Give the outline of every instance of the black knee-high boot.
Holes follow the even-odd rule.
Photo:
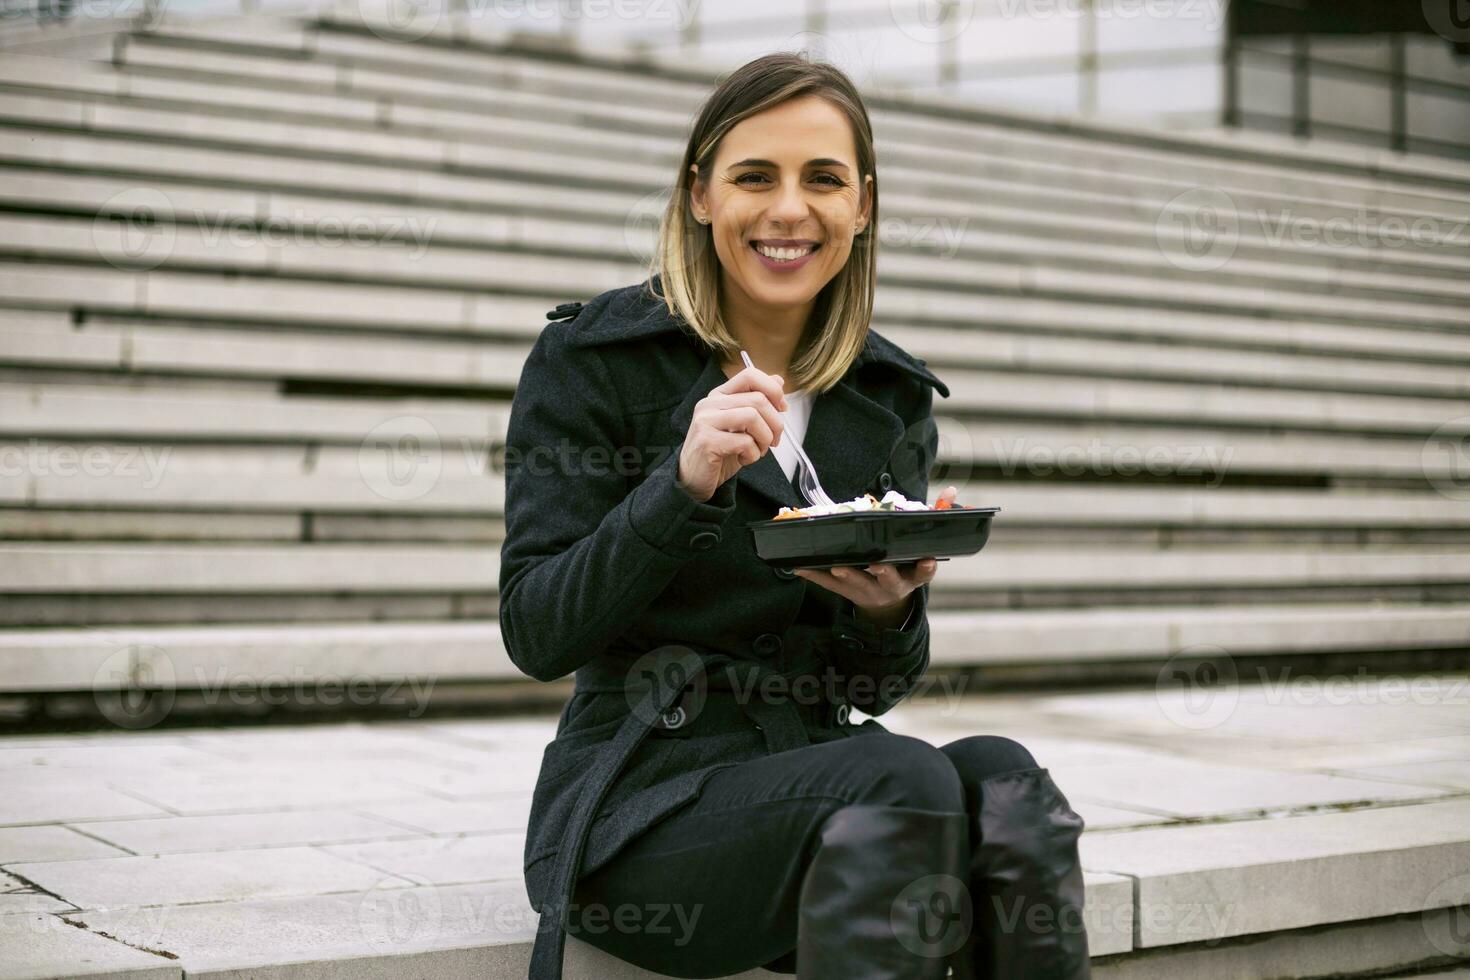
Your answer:
[[[965,813],[881,805],[848,805],[834,812],[821,827],[819,846],[806,871],[801,891],[796,959],[799,980],[940,980],[945,977],[949,955],[969,934],[972,911],[965,882],[969,860],[969,816]]]
[[[973,939],[952,960],[956,980],[1090,980],[1089,944],[1083,920],[1084,884],[1077,844],[1085,825],[1043,767],[995,774],[980,783],[980,803],[968,881],[976,915]]]

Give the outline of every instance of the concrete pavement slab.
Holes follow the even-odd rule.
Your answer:
[[[528,820],[531,800],[528,796],[489,801],[471,801],[457,802],[435,801],[363,806],[358,809],[368,815],[428,834],[455,834],[523,830]]]
[[[0,866],[21,861],[51,861],[120,856],[127,853],[109,843],[97,840],[86,831],[75,829],[58,824],[0,828]]]
[[[9,869],[84,909],[169,905],[202,902],[221,902],[291,895],[309,895],[348,891],[369,887],[384,874],[312,847],[280,847],[198,853],[157,855],[8,865]]]
[[[0,825],[30,825],[165,814],[164,808],[101,784],[94,779],[79,778],[66,770],[51,770],[37,767],[10,771],[4,778],[5,790],[0,796]]]
[[[183,973],[175,958],[133,947],[69,924],[52,915],[42,914],[0,915],[0,947],[5,953],[0,973],[4,980],[88,980],[92,978],[111,980],[182,980]]]
[[[231,850],[252,847],[340,843],[361,840],[375,840],[419,836],[416,832],[348,810],[334,809],[302,809],[244,814],[225,814],[202,816],[174,816],[88,823],[84,826],[87,833],[134,854],[159,854],[194,851]]]
[[[322,847],[326,852],[382,871],[438,885],[509,879],[519,881],[522,875],[522,861],[525,843],[525,833],[505,832],[347,844]]]

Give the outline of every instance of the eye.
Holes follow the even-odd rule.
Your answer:
[[[829,186],[838,187],[845,186],[845,182],[840,178],[828,172],[819,172],[813,175],[813,179],[826,178],[822,181]],[[747,178],[756,178],[762,181],[766,180],[765,175],[759,172],[749,172],[736,178],[734,182],[738,184],[748,183]]]

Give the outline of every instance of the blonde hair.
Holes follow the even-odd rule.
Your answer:
[[[793,386],[821,393],[838,383],[862,350],[872,317],[877,258],[874,231],[878,224],[877,174],[871,126],[861,98],[849,77],[836,66],[811,60],[799,53],[778,52],[753,60],[731,73],[706,100],[693,126],[674,191],[665,209],[650,267],[650,280],[656,272],[664,290],[662,298],[672,316],[683,319],[706,344],[733,360],[740,347],[721,315],[719,299],[720,263],[712,242],[712,228],[697,222],[690,208],[690,193],[696,178],[706,188],[721,139],[740,121],[790,99],[810,94],[824,98],[847,116],[854,134],[860,194],[872,193],[871,211],[862,232],[854,236],[851,254],[842,270],[819,292],[808,327],[797,347],[786,378]],[[873,175],[871,191],[866,189],[864,175]],[[691,173],[691,164],[698,166],[698,178]]]

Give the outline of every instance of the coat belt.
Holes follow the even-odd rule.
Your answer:
[[[580,792],[556,860],[541,912],[527,980],[562,980],[568,910],[580,868],[590,828],[607,793],[642,740],[683,696],[689,684],[704,681],[711,690],[725,690],[739,684],[742,691],[757,692],[768,677],[790,678],[765,664],[733,659],[727,654],[701,653],[686,646],[669,646],[650,653],[653,668],[634,677],[593,667],[602,657],[578,669],[577,691],[621,691],[630,697],[639,695],[638,701],[600,754]],[[766,699],[756,696],[738,699],[742,710],[761,727],[768,750],[774,753],[811,744],[798,703],[791,698]]]

